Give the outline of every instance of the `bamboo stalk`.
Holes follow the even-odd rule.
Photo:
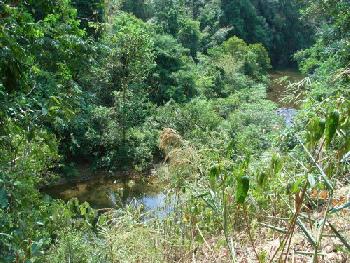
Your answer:
[[[265,216],[268,218],[273,219],[286,221],[290,219],[288,218],[279,217],[271,216]]]
[[[290,237],[288,243],[286,254],[285,261],[283,262],[287,262],[289,251],[291,245],[292,237],[294,233],[295,229],[295,225],[298,221],[298,217],[301,211],[302,206],[304,201],[307,188],[307,184],[306,184],[302,192],[301,191],[300,202],[299,209],[297,206],[296,209],[295,219],[292,231],[290,235]]]
[[[282,233],[287,233],[287,230],[284,228],[278,227],[271,225],[263,223],[258,223],[261,225],[265,227],[267,227]]]
[[[253,238],[251,234],[250,224],[247,211],[246,208],[246,206],[244,206],[243,210],[245,211],[243,211],[245,218],[245,220],[247,224],[247,228],[249,239],[253,248],[255,255],[258,261],[259,262],[260,262],[259,255],[256,248]]]
[[[313,157],[311,154],[302,142],[299,140],[303,148],[309,157],[318,169],[320,171],[321,175],[322,178],[324,182],[328,189],[329,190],[332,192],[334,190],[332,185],[330,181],[328,180],[327,176],[320,165],[317,162]]]
[[[347,203],[337,207],[334,207],[328,211],[331,213],[335,213],[340,211],[346,208],[350,207],[350,202]]]
[[[315,246],[316,242],[305,226],[299,218],[297,220],[298,227],[299,226],[307,238],[311,245]]]
[[[335,228],[330,222],[327,222],[329,226],[331,229],[340,240],[349,251],[350,251],[350,245],[347,241]]]
[[[294,251],[295,254],[304,255],[310,256],[314,254],[314,252],[302,251]],[[322,256],[326,256],[326,254],[321,252],[322,253],[317,253]]]
[[[204,241],[204,242],[209,250],[212,252],[213,251],[211,247],[209,245],[206,239],[205,239],[203,234],[198,225],[197,223],[196,226],[196,227],[200,235]]]
[[[329,208],[332,202],[333,198],[333,192],[331,192],[324,215],[323,219],[322,219],[320,228],[319,229],[319,234],[317,238],[317,240],[315,246],[315,250],[313,258],[312,262],[317,263],[318,259],[318,248],[321,246],[322,236],[324,228],[327,218],[329,210]]]

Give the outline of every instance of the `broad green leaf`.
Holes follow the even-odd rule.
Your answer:
[[[301,188],[301,186],[303,182],[303,178],[301,177],[299,177],[295,182],[291,184],[290,188],[290,192],[294,194],[299,192]]]
[[[257,180],[258,184],[260,187],[264,185],[266,181],[267,176],[266,172],[262,171],[263,172],[259,172],[257,175]]]
[[[274,154],[272,157],[271,162],[271,171],[272,175],[276,175],[282,170],[283,164],[281,159],[279,155]]]
[[[324,133],[325,129],[325,125],[326,123],[324,119],[320,119],[319,117],[314,117],[310,122],[308,126],[308,133],[309,131],[308,141],[313,145],[318,141],[320,140]]]
[[[79,206],[79,209],[82,216],[84,216],[88,213],[88,209],[90,208],[89,204],[86,202],[85,202]]]
[[[213,166],[210,170],[209,175],[209,181],[212,188],[215,188],[216,184],[217,177],[219,176],[220,172],[218,167],[217,166]]]
[[[53,106],[49,108],[49,112],[52,113],[56,112],[61,109],[60,108],[59,106],[58,106]]]
[[[53,101],[58,105],[62,104],[61,103],[57,97],[55,96],[50,96],[50,100],[51,98],[52,100]]]
[[[236,195],[236,199],[237,203],[242,204],[244,203],[246,198],[248,194],[249,188],[249,177],[247,176],[241,176],[243,177],[239,177],[237,183]]]
[[[335,134],[339,124],[339,117],[340,119],[339,113],[336,109],[335,111],[332,111],[327,117],[325,128],[326,142],[327,145],[331,145],[330,144]]]

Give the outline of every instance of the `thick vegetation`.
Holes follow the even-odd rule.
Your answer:
[[[339,239],[335,249],[344,262],[349,259],[349,232],[339,230],[350,218],[344,193],[348,187],[350,159],[350,3],[346,0],[313,1],[207,0],[160,0],[90,1],[82,0],[28,1],[0,0],[0,262],[239,262],[244,259],[258,262],[289,261],[297,250],[299,236],[308,244],[306,255],[318,263],[325,248],[326,231]],[[75,166],[85,162],[94,169],[147,171],[157,162],[156,176],[167,185],[169,205],[164,216],[146,220],[141,207],[128,206],[109,210],[106,214],[74,199],[67,202],[55,200],[39,191],[42,186],[53,184],[60,176],[69,180],[75,176]],[[265,98],[270,79],[268,73],[272,66],[296,66],[308,77],[298,83],[290,85],[291,98],[301,100],[300,108],[292,126],[286,127],[283,119],[276,114],[277,105]],[[273,235],[278,243],[266,245]]]

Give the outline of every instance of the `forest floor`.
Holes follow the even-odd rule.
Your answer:
[[[265,226],[276,226],[276,230],[269,227],[256,227],[253,231],[252,235],[254,246],[252,244],[246,231],[243,231],[235,234],[234,239],[236,261],[240,263],[261,262],[270,262],[273,256],[279,247],[286,234],[280,231],[287,231],[289,218],[280,218],[276,216],[268,218]],[[335,234],[327,223],[324,229],[321,245],[318,254],[318,263],[343,263],[350,262],[350,255],[340,240]],[[287,258],[286,253],[282,254],[284,258],[278,258],[281,253],[277,253],[273,262],[284,262],[303,263],[311,262],[314,252],[314,248],[300,227],[296,226],[290,242],[290,248]],[[219,245],[225,237],[221,236],[206,240],[195,256],[189,257],[187,262],[230,262],[230,254],[227,248],[220,247]],[[350,209],[344,209],[336,213],[331,214],[327,220],[345,240],[350,240]],[[320,197],[319,202],[323,204],[316,209],[303,209],[300,217],[307,229],[314,237],[318,235],[315,225],[317,219],[318,223],[323,218],[325,210],[325,200]],[[349,201],[350,193],[350,185],[341,187],[335,191],[333,205],[338,207]],[[258,254],[259,260],[257,258]]]

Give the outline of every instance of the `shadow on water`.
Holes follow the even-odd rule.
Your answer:
[[[92,207],[97,209],[106,208],[114,208],[124,206],[124,205],[143,206],[145,212],[160,210],[166,205],[166,195],[164,191],[164,186],[155,177],[142,176],[142,175],[131,178],[121,178],[105,175],[96,176],[82,182],[69,182],[64,184],[43,189],[43,192],[53,197],[67,201],[73,198],[77,198],[81,202],[88,202]]]
[[[276,103],[278,106],[277,114],[283,117],[287,126],[292,126],[294,116],[297,114],[298,104],[293,101],[287,101],[283,100],[286,95],[290,95],[290,91],[287,84],[296,82],[301,81],[304,77],[300,72],[295,69],[285,69],[283,70],[275,70],[270,72],[270,78],[271,82],[269,88],[267,92],[267,98],[272,101]]]
[[[301,81],[305,76],[295,69],[284,69],[282,70],[274,70],[269,73],[270,79],[271,80],[269,88],[267,94],[268,99],[274,102],[282,108],[291,108],[298,109],[298,104],[294,101],[287,101],[283,100],[284,97],[291,94],[287,84]]]

